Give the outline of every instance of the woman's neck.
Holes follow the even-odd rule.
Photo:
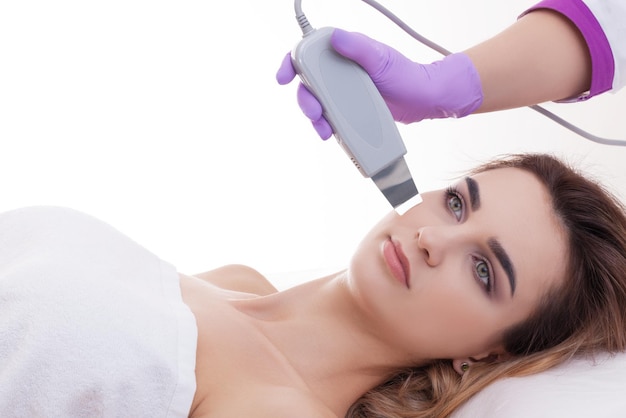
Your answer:
[[[234,306],[249,317],[296,372],[315,395],[331,409],[341,416],[358,397],[390,376],[403,362],[384,341],[372,331],[372,322],[355,301],[344,272],[294,287],[285,291],[255,299],[233,301]]]

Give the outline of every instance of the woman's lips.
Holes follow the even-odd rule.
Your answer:
[[[410,270],[408,260],[402,251],[400,244],[389,239],[383,244],[383,256],[392,274],[397,280],[408,288],[410,287],[409,276],[410,278]]]

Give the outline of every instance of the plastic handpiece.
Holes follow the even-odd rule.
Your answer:
[[[312,92],[321,103],[324,116],[333,128],[336,139],[352,160],[364,177],[371,177],[398,160],[406,153],[406,149],[390,111],[376,87],[365,70],[356,63],[338,54],[330,44],[330,38],[333,28],[328,27],[315,30],[307,34],[291,53],[294,68],[307,88]]]

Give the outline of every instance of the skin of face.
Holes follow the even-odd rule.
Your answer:
[[[417,362],[435,359],[480,359],[492,354],[503,355],[501,336],[504,330],[528,317],[542,296],[552,287],[564,282],[567,245],[564,232],[551,207],[551,200],[545,188],[532,174],[516,168],[499,168],[462,179],[452,187],[456,190],[440,190],[423,194],[423,203],[412,208],[401,216],[393,212],[384,217],[365,237],[356,250],[347,273],[347,284],[358,305],[369,319],[370,331],[388,344],[390,355],[396,355],[400,361]],[[510,259],[510,271],[515,277],[515,293],[501,261],[503,252]]]

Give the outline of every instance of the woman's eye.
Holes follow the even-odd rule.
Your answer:
[[[448,207],[459,221],[462,219],[464,202],[457,191],[449,189],[447,193],[447,203]]]
[[[491,273],[489,265],[485,260],[479,259],[474,259],[474,270],[476,278],[478,279],[485,288],[488,293],[491,292],[492,286],[492,280]]]

